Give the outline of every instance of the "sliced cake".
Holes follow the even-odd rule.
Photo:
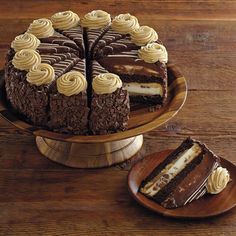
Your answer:
[[[220,159],[203,144],[188,137],[181,145],[168,156],[167,156],[165,160],[156,167],[154,169],[150,175],[143,181],[140,187],[140,192],[157,202],[166,208],[174,208],[183,206],[192,201],[201,197],[208,192],[214,194],[219,192],[225,187],[229,180],[229,174],[226,169],[220,167]],[[221,188],[214,187],[218,185]]]
[[[33,124],[68,133],[85,133],[89,134],[110,133],[126,129],[130,102],[135,106],[138,103],[159,107],[164,104],[167,94],[167,75],[166,71],[167,55],[165,48],[160,42],[155,30],[147,26],[140,26],[137,18],[129,13],[120,14],[111,19],[110,13],[100,10],[94,10],[80,18],[77,14],[71,11],[57,12],[48,19],[42,18],[32,21],[25,33],[18,36],[12,41],[11,46],[6,56],[5,78],[6,94],[13,108],[27,120]],[[57,80],[65,75],[68,80],[71,71],[78,71],[84,76],[87,82],[87,89],[71,96],[60,93],[57,87]],[[100,93],[92,88],[93,83],[100,74],[107,76],[114,74],[122,80],[122,86],[111,92]],[[84,121],[78,114],[78,125],[76,129],[75,114],[70,120],[64,113],[64,106],[73,108],[78,99],[78,108],[83,109]],[[52,104],[63,103],[61,111],[57,106],[54,110]],[[89,131],[84,123],[89,118]],[[55,114],[63,114],[60,120]],[[93,108],[89,116],[87,110]],[[88,109],[84,108],[85,103]],[[60,122],[64,120],[64,125]],[[59,123],[56,125],[57,118]]]

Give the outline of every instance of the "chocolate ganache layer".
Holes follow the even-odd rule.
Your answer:
[[[124,131],[127,127],[130,110],[130,103],[137,102],[159,107],[165,103],[167,95],[167,53],[154,29],[147,26],[140,26],[137,18],[127,13],[111,18],[110,14],[101,10],[94,10],[80,18],[77,14],[71,11],[58,12],[49,19],[43,18],[35,20],[31,23],[25,33],[19,35],[13,40],[6,56],[5,71],[5,84],[7,97],[13,109],[30,123],[58,132],[74,134],[103,134]]]

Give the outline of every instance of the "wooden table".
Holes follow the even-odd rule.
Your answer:
[[[136,203],[129,195],[126,181],[129,168],[138,159],[148,154],[165,149],[175,148],[185,137],[191,136],[204,142],[218,154],[236,164],[236,36],[236,1],[168,1],[164,2],[154,1],[47,1],[1,1],[0,5],[0,68],[4,68],[4,58],[9,44],[16,35],[24,31],[32,20],[41,17],[50,17],[53,13],[69,9],[76,12],[81,16],[89,11],[100,8],[109,12],[113,15],[128,12],[137,16],[143,25],[149,25],[156,29],[161,39],[167,47],[170,60],[178,65],[187,79],[189,90],[187,101],[181,112],[172,120],[160,128],[146,134],[144,145],[137,157],[127,163],[110,168],[94,170],[85,170],[68,168],[52,162],[43,157],[37,150],[34,137],[15,128],[0,118],[0,235],[170,235],[236,235],[236,209],[217,217],[195,221],[167,219],[151,212]]]

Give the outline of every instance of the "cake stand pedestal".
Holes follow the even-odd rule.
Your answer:
[[[116,133],[104,135],[90,135],[84,136],[63,134],[50,131],[40,127],[35,126],[26,122],[17,115],[11,107],[6,95],[3,71],[0,71],[0,115],[15,126],[36,136],[36,144],[40,152],[49,159],[67,166],[81,168],[94,168],[105,167],[120,163],[133,157],[140,149],[143,143],[143,133],[150,131],[160,126],[168,121],[175,116],[185,103],[187,92],[187,87],[185,79],[173,64],[169,64],[167,69],[168,73],[168,98],[164,106],[159,109],[153,109],[150,111],[151,106],[139,106],[133,107],[130,114],[130,118],[128,122],[128,130]]]
[[[43,155],[56,162],[63,164],[67,166],[81,168],[89,168],[110,166],[117,163],[123,162],[133,156],[139,151],[142,146],[143,142],[143,135],[139,135],[134,137],[129,138],[118,141],[99,143],[78,143],[59,141],[38,136],[36,138],[36,143],[39,150]]]

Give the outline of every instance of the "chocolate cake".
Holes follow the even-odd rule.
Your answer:
[[[13,109],[28,122],[58,132],[76,134],[99,134],[116,132],[126,130],[129,114],[130,102],[149,104],[158,108],[164,104],[167,96],[167,75],[166,71],[167,55],[165,48],[160,42],[155,30],[147,26],[140,26],[137,18],[128,13],[119,15],[112,18],[107,12],[100,10],[95,10],[80,17],[72,11],[58,12],[49,19],[43,18],[35,20],[31,23],[24,33],[16,37],[12,42],[6,57],[5,76],[5,84],[7,97]],[[86,89],[75,94],[71,95],[60,93],[57,86],[60,79],[76,71],[80,72],[87,84]],[[123,85],[111,93],[99,94],[92,89],[93,78],[106,73],[111,73],[120,78]],[[69,88],[73,91],[73,86]]]
[[[225,187],[229,180],[229,174],[226,169],[220,167],[220,159],[202,143],[187,137],[179,147],[166,157],[166,159],[156,167],[154,169],[150,175],[143,181],[140,187],[140,192],[157,202],[166,208],[174,208],[183,206],[192,201],[201,197],[208,192],[214,194],[222,191]],[[216,187],[218,191],[215,191]]]

